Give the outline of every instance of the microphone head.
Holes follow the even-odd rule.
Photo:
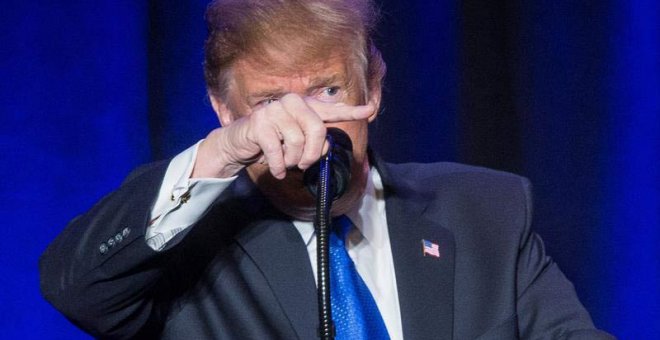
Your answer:
[[[336,200],[344,194],[348,187],[351,177],[352,143],[347,134],[343,131],[337,128],[328,128],[327,133],[331,149],[329,152],[331,156],[330,162],[331,178],[330,184],[333,195],[333,200]],[[315,197],[317,196],[317,187],[319,179],[320,169],[320,161],[318,161],[304,172],[303,181],[309,192]]]

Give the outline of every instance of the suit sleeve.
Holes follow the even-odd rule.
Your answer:
[[[530,231],[532,211],[531,189],[528,180],[522,179],[527,203],[525,228],[522,234],[517,265],[517,306],[519,326],[519,334],[522,339],[614,339],[609,334],[596,330],[588,313],[579,300],[572,284],[563,274],[555,263],[546,255],[542,239],[535,233]]]
[[[156,196],[168,164],[164,162],[139,168],[131,173],[119,189],[105,197],[87,213],[74,219],[58,237],[47,248],[40,259],[40,283],[42,292],[46,299],[78,326],[96,337],[111,338],[125,338],[135,335],[153,316],[154,308],[153,290],[162,274],[168,256],[166,252],[159,253],[150,248],[145,241],[145,231]]]

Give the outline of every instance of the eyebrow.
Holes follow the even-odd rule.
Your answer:
[[[310,85],[307,89],[315,89],[320,87],[329,85],[334,84],[337,82],[340,77],[340,75],[336,73],[333,74],[329,76],[319,77],[314,78],[310,81]]]
[[[251,101],[267,98],[278,98],[283,96],[287,92],[282,88],[279,88],[275,89],[269,89],[254,93],[247,96],[248,102],[253,102]]]

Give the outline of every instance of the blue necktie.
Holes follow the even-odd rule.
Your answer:
[[[345,237],[353,227],[352,223],[345,215],[333,220],[333,229],[330,234],[329,245],[331,296],[331,309],[336,331],[336,340],[383,339],[389,339],[386,327],[374,299],[365,283],[359,275],[345,247]]]

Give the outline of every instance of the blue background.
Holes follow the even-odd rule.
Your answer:
[[[388,65],[383,112],[372,127],[372,143],[385,159],[398,162],[450,160],[513,171],[529,177],[536,186],[535,228],[545,239],[548,250],[571,280],[597,325],[624,339],[648,339],[660,337],[660,60],[660,6],[656,0],[570,1],[408,1],[380,0],[383,16],[377,39]],[[205,28],[203,17],[206,1],[130,1],[126,0],[74,1],[8,1],[3,2],[0,20],[0,210],[3,222],[0,244],[0,327],[3,338],[64,339],[87,338],[39,296],[37,264],[39,255],[69,221],[115,187],[130,170],[141,163],[171,157],[204,136],[218,124],[205,96],[201,64]]]

